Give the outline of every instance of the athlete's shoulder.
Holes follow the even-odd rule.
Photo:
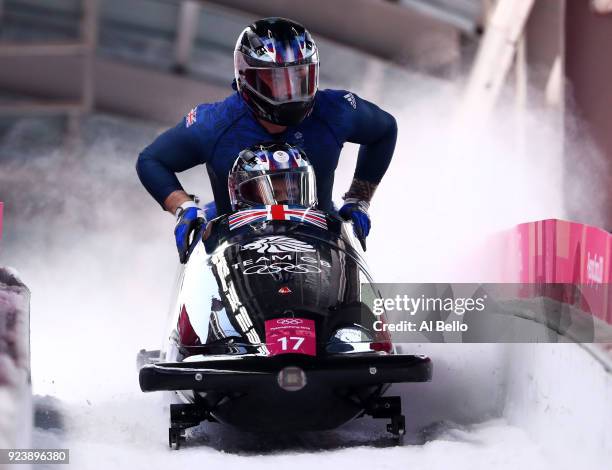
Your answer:
[[[346,90],[324,89],[317,92],[315,104],[313,112],[313,117],[326,123],[332,131],[339,142],[345,142],[348,137],[353,122],[356,117],[357,103],[356,95],[351,92]]]
[[[346,90],[330,89],[324,89],[317,92],[316,101],[321,104],[323,108],[327,107],[331,107],[346,111],[355,110],[357,106],[357,98],[354,93]]]
[[[189,111],[184,119],[184,127],[202,130],[219,130],[228,126],[245,115],[248,111],[241,97],[236,92],[221,101],[210,103],[203,103],[196,106]]]

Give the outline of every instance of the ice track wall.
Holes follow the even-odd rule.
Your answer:
[[[516,344],[507,346],[506,396],[504,414],[508,421],[524,429],[544,450],[560,469],[609,469],[612,465],[612,374],[605,363],[594,358],[587,348],[573,344]]]
[[[612,355],[610,345],[592,344],[515,344],[506,346],[506,374],[504,415],[512,423],[524,428],[544,449],[560,468],[604,469],[612,467]],[[580,285],[581,296],[577,297],[570,295],[561,300],[581,308],[605,322],[612,324],[611,260],[612,236],[604,230],[580,224],[557,220],[546,220],[519,225],[511,235],[514,246],[518,246],[520,255],[519,281],[527,283],[569,283]]]
[[[32,420],[32,405],[30,373],[29,328],[29,307],[30,293],[13,271],[0,267],[0,448],[23,448],[29,446]]]
[[[436,422],[475,423],[502,416],[511,424],[522,428],[545,453],[556,469],[609,470],[612,466],[612,344],[556,344],[402,344],[402,351],[429,354],[434,362],[433,382],[403,388],[404,407],[410,425],[415,431]],[[561,298],[556,298],[592,314],[601,322],[612,323],[612,297],[610,292],[612,244],[610,234],[597,228],[558,220],[546,220],[520,225],[483,247],[483,258],[500,260],[484,277],[499,282],[521,282],[541,285],[543,294],[547,293],[544,283],[567,283],[579,286],[580,295],[576,296],[571,289]]]
[[[32,401],[30,376],[29,311],[30,292],[19,279],[14,271],[0,267],[0,448],[28,447],[30,443],[32,418]],[[0,242],[2,239],[3,203],[0,201]]]

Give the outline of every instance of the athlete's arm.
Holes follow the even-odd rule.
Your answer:
[[[183,189],[174,191],[164,200],[163,205],[166,210],[172,214],[176,214],[177,209],[185,202],[186,202],[192,199]]]
[[[382,179],[391,161],[396,143],[398,130],[396,121],[393,116],[372,103],[350,93],[349,98],[345,98],[347,102],[345,106],[345,115],[348,121],[348,134],[345,139],[350,142],[361,144],[360,148],[353,183],[344,198],[357,199],[369,202],[378,184]],[[351,109],[346,110],[347,104]],[[354,101],[349,100],[350,96]]]
[[[205,162],[206,158],[196,139],[194,126],[188,128],[184,118],[178,125],[166,131],[156,138],[154,142],[143,150],[139,156],[136,166],[137,172],[141,182],[147,190],[162,207],[173,214],[181,204],[190,199],[177,178],[176,173],[184,171]]]
[[[397,136],[397,123],[391,115],[372,103],[362,99],[352,93],[336,91],[336,103],[340,102],[340,108],[336,108],[341,124],[338,128],[341,133],[341,140],[361,144],[359,151],[357,164],[353,180],[349,189],[343,196],[344,204],[339,211],[339,215],[346,220],[352,222],[354,231],[364,250],[366,249],[365,241],[370,231],[371,223],[368,211],[371,199],[379,183],[387,170],[394,152]]]

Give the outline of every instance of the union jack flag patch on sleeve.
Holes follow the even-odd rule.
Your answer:
[[[185,119],[186,119],[186,126],[187,128],[196,123],[197,119],[197,115],[196,108],[193,108],[187,115]]]

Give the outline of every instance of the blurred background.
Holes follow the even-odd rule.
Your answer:
[[[513,143],[537,160],[538,149],[530,147],[529,109],[547,113],[547,121],[554,127],[555,137],[547,144],[563,154],[558,185],[567,216],[582,222],[612,227],[612,185],[612,115],[612,88],[609,83],[612,60],[605,47],[612,39],[611,1],[603,0],[347,0],[295,2],[276,0],[44,0],[0,0],[0,165],[10,159],[27,160],[26,154],[61,148],[67,158],[80,153],[100,134],[133,143],[134,154],[165,126],[172,125],[197,103],[219,100],[228,95],[233,74],[232,51],[236,36],[248,22],[263,16],[287,16],[304,23],[315,35],[322,51],[321,85],[327,87],[355,90],[383,106],[397,107],[399,95],[404,112],[442,83],[455,85],[452,103],[448,96],[437,102],[456,115],[465,132],[480,136],[501,118],[493,112],[505,96],[506,106],[512,107]],[[576,182],[591,178],[602,191],[584,198],[584,187]],[[6,201],[13,197],[0,187],[0,194]]]

